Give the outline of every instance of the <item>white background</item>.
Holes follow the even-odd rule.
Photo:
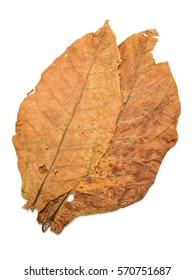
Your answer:
[[[24,269],[30,266],[37,268],[44,266],[52,268],[75,268],[80,265],[86,268],[107,268],[116,270],[118,266],[171,266],[172,270],[169,276],[159,277],[152,276],[150,279],[167,279],[171,280],[194,279],[194,228],[193,224],[194,204],[193,162],[194,154],[194,79],[193,67],[194,63],[194,51],[193,30],[194,23],[192,1],[186,0],[182,1],[128,0],[76,0],[65,1],[59,0],[30,0],[0,1],[0,79],[1,83],[0,102],[0,222],[0,278],[5,280],[9,279],[76,279],[74,277],[38,276],[34,277],[24,276]],[[15,123],[19,106],[26,95],[39,81],[41,73],[75,40],[89,32],[94,31],[101,27],[106,19],[110,19],[110,24],[117,37],[118,44],[130,35],[153,27],[158,30],[160,34],[159,41],[155,49],[154,54],[156,61],[168,61],[179,89],[182,111],[178,126],[179,140],[177,144],[166,156],[154,184],[145,198],[140,202],[127,208],[111,213],[78,218],[65,228],[59,236],[49,231],[45,235],[36,221],[36,214],[22,209],[24,201],[20,196],[21,179],[17,166],[17,160],[11,139],[15,129]],[[105,277],[85,277],[91,279],[148,279],[146,276],[119,276],[115,273]],[[75,277],[79,280],[84,277]]]

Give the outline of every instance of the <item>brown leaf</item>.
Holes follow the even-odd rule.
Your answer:
[[[23,179],[24,198],[28,200],[28,207],[32,206],[38,190],[43,180],[43,186],[35,204],[39,211],[38,221],[43,224],[44,232],[50,225],[52,231],[59,233],[65,225],[78,216],[112,211],[136,202],[142,199],[154,181],[162,160],[168,150],[174,146],[177,140],[176,126],[180,110],[180,105],[177,92],[177,88],[167,63],[156,64],[151,53],[157,41],[155,37],[159,34],[154,30],[150,30],[133,35],[123,42],[119,47],[120,54],[122,62],[119,68],[120,76],[120,89],[119,87],[117,67],[119,57],[113,36],[107,24],[98,33],[86,35],[98,40],[100,50],[106,49],[106,58],[110,52],[110,58],[115,62],[110,62],[113,68],[105,61],[101,59],[96,64],[97,71],[101,73],[104,63],[106,64],[106,83],[111,84],[110,89],[103,86],[104,92],[99,95],[105,100],[111,94],[111,100],[110,104],[103,103],[104,111],[98,112],[106,124],[95,139],[97,127],[101,127],[95,118],[90,137],[91,149],[88,149],[90,157],[81,152],[81,159],[79,159],[82,144],[78,147],[78,151],[71,162],[71,157],[75,155],[73,150],[75,138],[78,144],[82,141],[82,132],[76,127],[73,133],[69,132],[71,137],[69,143],[67,155],[60,157],[61,145],[56,145],[61,141],[59,137],[50,137],[48,146],[52,151],[49,156],[50,165],[46,162],[46,157],[40,148],[43,139],[45,142],[49,135],[44,129],[44,120],[40,130],[35,120],[31,123],[32,116],[38,114],[40,107],[36,108],[37,101],[27,106],[27,101],[21,105],[20,112],[18,117],[20,126],[15,137],[14,143],[19,157],[19,166]],[[43,84],[40,90],[26,99],[38,96],[38,100],[42,100],[42,105],[51,100],[50,95],[45,99],[46,89],[51,89],[50,76],[44,83],[42,78],[39,84]],[[58,86],[55,81],[60,73],[52,71],[52,90],[61,97],[60,102],[64,107],[64,111],[69,110],[62,97]],[[86,109],[82,118],[76,118],[72,122],[85,128],[84,120],[91,124],[91,117]],[[29,129],[34,130],[34,125],[40,136],[35,137],[32,145],[25,139]],[[67,174],[58,168],[63,158],[70,159],[70,166]],[[42,111],[46,114],[50,113],[49,118],[53,119],[52,115],[56,105],[51,103],[48,110],[43,106],[39,120],[43,120]],[[56,125],[61,114],[57,114],[53,128],[62,128],[63,123],[68,121],[61,120],[60,126]],[[100,44],[104,44],[105,34],[102,41],[100,36],[106,32],[111,34],[106,39],[105,47]],[[104,147],[97,154],[96,143]],[[38,168],[40,180],[34,184]],[[87,94],[86,103],[90,104],[94,100],[89,99]],[[75,195],[71,203],[68,198],[70,194]],[[100,78],[97,89],[98,97],[99,85],[104,81]],[[23,121],[28,121],[28,128],[23,126]],[[71,170],[78,164],[81,170]],[[66,99],[71,96],[67,90]],[[121,95],[122,104],[120,104],[119,91]],[[33,147],[33,151],[29,153],[29,147]],[[47,169],[48,175],[42,179]],[[65,133],[65,137],[61,136],[66,146],[64,139],[67,137]],[[80,85],[76,83],[75,90]],[[114,99],[113,106],[109,106]],[[63,182],[59,172],[63,175]],[[114,51],[109,48],[113,45]],[[39,154],[43,160],[40,162]],[[84,76],[89,79],[90,75]],[[74,179],[75,174],[79,175]],[[113,71],[109,72],[110,67]],[[98,109],[102,107],[97,105]],[[63,59],[62,63],[67,60]]]
[[[41,211],[49,201],[53,200],[75,188],[83,176],[89,175],[106,150],[115,130],[115,122],[121,106],[120,83],[119,78],[118,65],[120,62],[120,57],[114,34],[106,21],[104,26],[95,33],[91,33],[86,35],[81,39],[75,42],[58,58],[50,66],[43,74],[40,81],[36,87],[34,93],[26,98],[21,105],[19,110],[16,131],[16,135],[13,139],[19,161],[18,162],[23,182],[22,189],[22,195],[28,201],[25,207],[36,208]]]

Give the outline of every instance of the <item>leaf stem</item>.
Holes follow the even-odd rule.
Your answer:
[[[67,199],[69,195],[72,190],[71,188],[71,190],[67,192],[62,200],[51,216],[49,218],[49,215],[51,211],[53,206],[50,203],[49,208],[46,215],[42,225],[42,231],[45,232],[46,232],[49,227],[50,227],[51,223],[54,219],[57,213],[62,205]]]

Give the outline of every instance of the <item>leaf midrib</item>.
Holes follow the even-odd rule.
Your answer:
[[[103,29],[103,27],[98,35],[100,39],[99,40],[97,50],[95,51],[95,55],[92,63],[89,69],[83,85],[79,99],[73,110],[71,117],[68,122],[64,131],[60,142],[54,158],[50,166],[46,175],[41,184],[34,200],[30,208],[33,210],[34,209],[40,195],[42,191],[44,185],[46,181],[49,176],[53,166],[56,160],[60,150],[63,142],[65,138],[68,131],[69,126],[70,126],[75,114],[76,110],[78,107],[82,99],[84,90],[86,86],[90,73],[98,56],[100,43],[102,39],[100,36]],[[93,36],[93,38],[95,34],[94,32]]]

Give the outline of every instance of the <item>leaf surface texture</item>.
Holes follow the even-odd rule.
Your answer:
[[[156,43],[158,34],[155,30],[149,30],[132,35],[117,48],[115,36],[109,26],[107,21],[104,26],[95,33],[90,33],[75,42],[58,58],[51,65],[43,74],[34,92],[23,101],[20,107],[16,128],[16,134],[13,139],[18,158],[18,164],[22,179],[22,195],[27,201],[25,208],[38,208],[38,221],[43,224],[44,231],[50,226],[54,232],[59,233],[65,225],[78,216],[111,211],[127,206],[138,201],[143,198],[153,183],[163,158],[168,150],[174,146],[177,140],[176,126],[180,112],[180,104],[176,85],[167,62],[156,64],[151,53]],[[73,201],[67,201],[70,195],[74,196]]]

